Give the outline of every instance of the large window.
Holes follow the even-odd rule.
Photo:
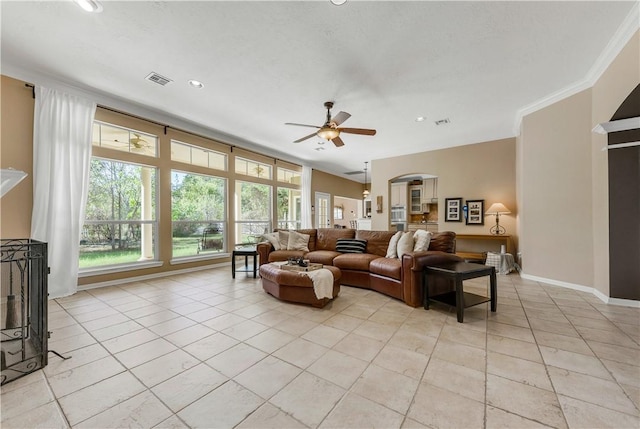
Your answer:
[[[226,251],[225,235],[226,225],[226,179],[203,175],[184,172],[173,170],[171,175],[172,193],[172,254],[174,258],[205,254],[218,253]]]
[[[291,184],[296,185],[301,185],[301,174],[300,172],[280,167],[277,167],[277,178],[278,182],[282,182]]]
[[[287,229],[299,229],[301,226],[301,191],[297,189],[278,187],[277,192],[277,210],[278,228]]]
[[[80,241],[80,268],[86,268],[129,263],[155,259],[155,239],[157,230],[156,201],[156,168],[94,157],[90,166],[90,179],[85,220]]]
[[[271,200],[272,186],[242,181],[236,181],[236,232],[235,236],[236,240],[236,244],[251,243],[256,243],[261,235],[271,230]]]

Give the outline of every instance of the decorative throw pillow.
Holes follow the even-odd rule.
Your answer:
[[[261,241],[267,241],[271,243],[274,249],[275,250],[279,250],[282,248],[281,247],[279,239],[279,234],[278,232],[275,232],[271,233],[263,234],[261,238]]]
[[[413,251],[424,251],[428,250],[432,234],[431,232],[423,230],[417,230],[414,234],[414,246]]]
[[[400,259],[405,254],[413,251],[414,245],[413,233],[409,231],[410,232],[404,232],[402,236],[399,240],[397,246],[397,255]]]
[[[359,239],[352,239],[338,238],[336,245],[336,251],[343,253],[365,253],[367,241]]]
[[[397,252],[397,246],[398,242],[402,235],[402,231],[399,231],[395,234],[394,234],[389,243],[387,251],[386,258],[396,258],[398,257]]]
[[[290,230],[289,232],[288,243],[286,249],[289,250],[298,250],[306,252],[309,252],[308,243],[309,243],[310,235],[300,233],[296,231]]]
[[[287,250],[288,248],[289,235],[289,231],[285,231],[279,230],[278,233],[280,245],[280,249],[283,250]]]

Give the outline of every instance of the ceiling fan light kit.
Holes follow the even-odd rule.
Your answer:
[[[340,147],[344,145],[344,143],[340,137],[341,132],[353,134],[366,135],[372,136],[376,134],[376,129],[341,128],[337,127],[352,116],[349,113],[341,111],[335,117],[331,118],[331,113],[330,111],[334,103],[330,101],[328,101],[323,104],[327,110],[327,114],[325,123],[321,127],[319,126],[295,123],[285,123],[285,125],[289,125],[316,128],[319,130],[313,133],[294,141],[294,143],[299,143],[312,137],[317,136],[325,140],[333,142],[336,147]]]

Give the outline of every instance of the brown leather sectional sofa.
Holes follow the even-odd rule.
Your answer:
[[[455,255],[456,235],[452,232],[435,233],[431,239],[428,251],[413,252],[403,255],[401,259],[395,258],[386,258],[389,242],[395,233],[391,231],[374,231],[347,229],[321,228],[295,230],[300,233],[309,235],[308,252],[297,250],[275,250],[270,242],[259,243],[257,247],[261,265],[270,262],[285,261],[291,257],[304,257],[312,262],[337,267],[341,272],[340,284],[371,289],[403,301],[410,306],[417,307],[422,305],[422,271],[424,266],[450,261],[461,261],[462,259]],[[340,253],[335,250],[338,238],[355,238],[367,241],[366,253]],[[452,289],[452,284],[442,281],[434,282],[430,281],[430,295]]]

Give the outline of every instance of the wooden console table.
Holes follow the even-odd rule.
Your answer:
[[[487,252],[491,251],[499,253],[502,245],[505,245],[506,253],[514,254],[514,247],[511,235],[482,235],[456,234],[456,254],[461,257],[467,260],[483,260]]]

